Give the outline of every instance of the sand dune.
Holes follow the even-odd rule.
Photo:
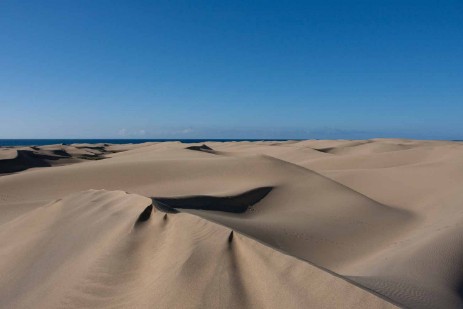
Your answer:
[[[463,258],[463,218],[461,184],[463,180],[463,144],[455,142],[376,139],[363,141],[215,142],[187,145],[178,142],[150,143],[139,145],[56,145],[33,148],[9,148],[0,150],[0,168],[5,174],[0,177],[0,239],[2,243],[0,271],[0,307],[44,307],[222,307],[283,308],[317,307],[334,308],[406,306],[420,308],[457,308],[463,306],[461,287],[463,280],[460,263]],[[44,165],[37,167],[37,155]],[[92,155],[102,160],[87,160]]]
[[[73,194],[61,200],[54,201],[2,226],[0,232],[0,240],[9,242],[2,249],[0,272],[3,278],[0,290],[0,304],[4,307],[27,308],[60,308],[68,306],[85,307],[156,307],[161,308],[184,307],[198,308],[207,307],[256,307],[260,308],[277,307],[288,307],[295,308],[303,306],[325,307],[356,306],[393,307],[380,298],[354,285],[343,279],[304,262],[270,249],[236,233],[232,238],[228,229],[186,214],[169,215],[166,219],[163,213],[155,212],[140,223],[139,216],[151,208],[151,201],[147,198],[118,191],[99,191],[91,190]]]
[[[123,151],[137,147],[142,147],[139,145],[128,145],[123,145],[91,144],[75,144],[71,145],[53,145],[43,146],[21,147],[0,147],[0,174],[14,173],[32,168],[43,167],[47,167],[82,162],[86,160],[98,160],[106,158],[106,155]]]

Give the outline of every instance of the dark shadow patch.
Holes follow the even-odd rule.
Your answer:
[[[84,154],[78,157],[79,159],[88,160],[101,160],[107,158],[101,155],[96,154],[92,155]]]
[[[52,165],[45,160],[56,160],[59,158],[48,156],[40,155],[28,150],[17,150],[17,158],[10,159],[0,160],[0,174],[7,173],[12,173],[26,170],[30,168],[43,167],[49,167]]]
[[[174,213],[179,211],[175,209],[190,209],[209,210],[236,213],[243,213],[248,210],[248,208],[254,205],[264,198],[274,188],[270,187],[261,187],[233,196],[220,197],[208,196],[193,196],[172,198],[152,197],[153,203],[157,209],[166,212]]]
[[[145,209],[139,216],[136,222],[136,224],[139,224],[144,222],[148,220],[151,216],[153,209],[153,205],[149,205],[149,206],[145,208]]]
[[[53,154],[64,158],[68,158],[72,156],[71,155],[65,151],[63,150],[53,150],[52,152]]]
[[[315,149],[314,147],[314,150],[325,153],[332,153],[333,150],[337,148],[334,147],[327,147],[329,148],[325,148]]]
[[[230,243],[232,243],[234,234],[233,231],[231,231],[229,236],[228,239],[228,243],[232,244]]]
[[[214,150],[205,144],[204,144],[200,146],[190,146],[185,148],[185,149],[197,151],[200,151],[213,153],[214,151]]]
[[[168,213],[178,213],[179,211],[166,204],[161,201],[154,198],[152,198],[153,204],[156,209],[163,212]],[[164,218],[165,221],[167,219],[167,215],[165,215]]]
[[[75,146],[75,148],[80,149],[89,149],[98,151],[102,152],[106,152],[106,150],[104,146]]]

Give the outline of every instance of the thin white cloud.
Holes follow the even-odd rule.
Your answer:
[[[184,134],[192,133],[193,131],[193,129],[189,128],[187,128],[180,131],[180,132]]]

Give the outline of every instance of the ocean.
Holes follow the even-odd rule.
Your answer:
[[[35,146],[57,144],[91,143],[125,144],[130,144],[128,143],[136,144],[148,142],[160,142],[179,141],[183,143],[190,143],[213,142],[243,141],[287,141],[284,139],[0,139],[0,146]]]

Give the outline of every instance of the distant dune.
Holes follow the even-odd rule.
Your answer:
[[[463,308],[461,261],[463,257],[463,144],[457,142],[374,139],[361,141],[341,140],[318,140],[275,142],[212,142],[188,145],[177,142],[149,143],[134,145],[82,144],[0,148],[0,308],[122,307],[127,308],[384,308],[395,307],[430,308]]]
[[[67,164],[81,162],[85,160],[97,160],[104,159],[105,155],[118,152],[137,147],[131,144],[129,149],[126,145],[89,144],[74,144],[72,145],[51,145],[43,146],[21,147],[0,147],[0,175],[4,174],[17,172],[37,167],[47,167]]]

